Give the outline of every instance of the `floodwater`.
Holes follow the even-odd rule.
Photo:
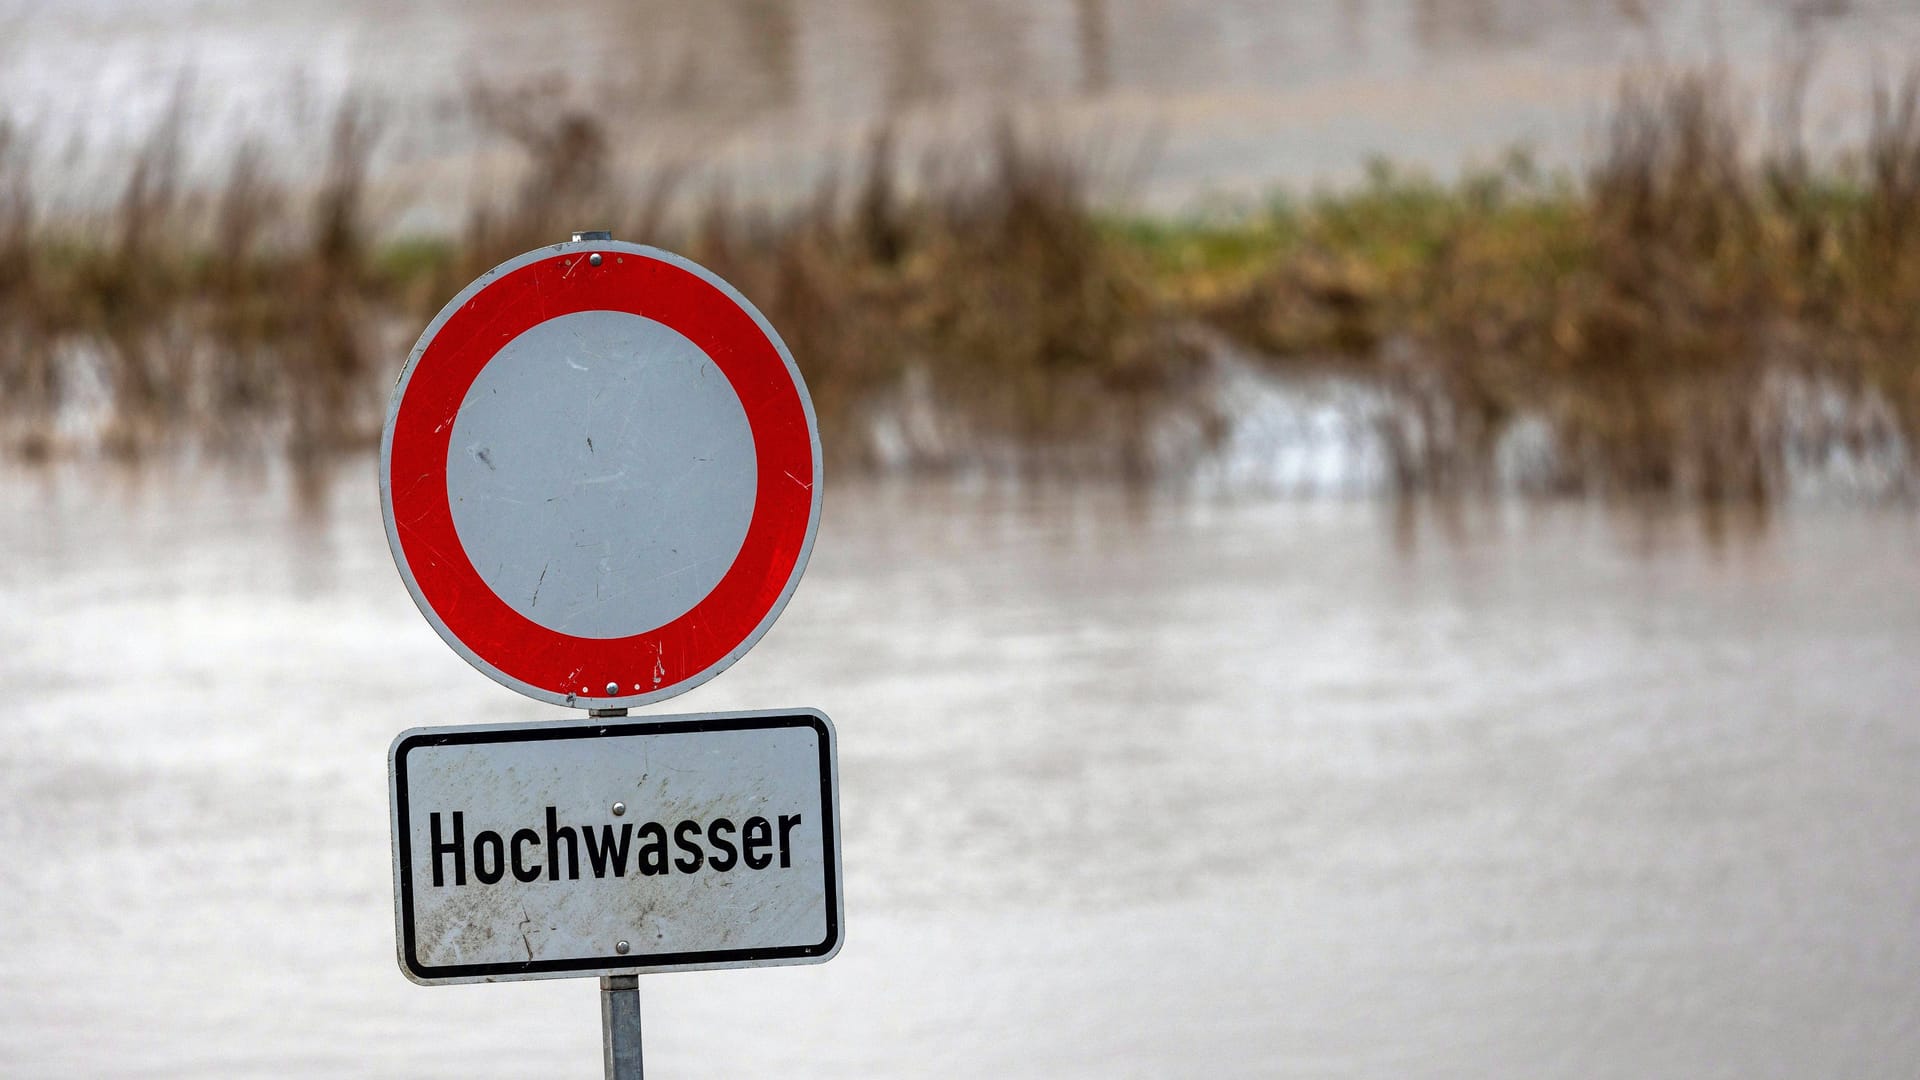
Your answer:
[[[1652,508],[1500,502],[1451,509],[1349,499],[1240,499],[951,483],[830,484],[815,560],[782,621],[732,671],[672,704],[686,710],[816,705],[834,717],[842,740],[847,946],[824,966],[644,978],[648,1065],[665,1076],[1912,1077],[1920,1049],[1920,521],[1910,509],[1790,508],[1761,531]],[[404,981],[393,960],[384,753],[410,725],[558,718],[465,667],[411,607],[383,544],[371,463],[358,461],[305,502],[277,475],[165,466],[134,475],[93,467],[0,476],[0,1074],[24,1076],[598,1075],[597,986],[590,980],[428,989]]]
[[[695,162],[717,169],[736,192],[778,191],[856,153],[872,127],[887,120],[912,132],[974,132],[1003,110],[1034,114],[1131,196],[1165,207],[1255,196],[1272,186],[1352,180],[1374,154],[1444,172],[1495,161],[1517,144],[1556,164],[1577,161],[1591,144],[1623,65],[1720,61],[1752,94],[1757,124],[1797,58],[1814,60],[1805,124],[1815,144],[1848,144],[1864,125],[1869,74],[1895,75],[1920,56],[1920,9],[1899,0],[1368,0],[1286,4],[1256,0],[553,0],[534,9],[513,0],[275,0],[0,0],[0,109],[40,148],[43,201],[113,197],[132,149],[143,143],[183,87],[188,150],[210,178],[224,177],[238,139],[262,138],[269,163],[290,180],[311,175],[327,148],[326,116],[348,94],[371,106],[384,127],[377,162],[418,226],[457,223],[460,201],[488,182],[506,149],[477,132],[467,106],[476,86],[526,105],[534,127],[569,103],[603,119],[620,156]]]

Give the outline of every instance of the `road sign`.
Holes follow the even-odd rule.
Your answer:
[[[387,414],[381,449],[381,500],[390,546],[404,583],[435,630],[469,662],[503,684],[542,701],[594,709],[640,705],[685,692],[726,668],[763,636],[790,597],[809,557],[820,509],[821,453],[811,401],[792,357],[768,321],[726,281],[684,258],[657,249],[604,239],[585,239],[528,252],[493,269],[456,296],[427,327],[402,371]]]
[[[823,713],[809,710],[673,716],[641,721],[602,718],[533,724],[422,728],[400,734],[389,753],[398,953],[402,971],[413,981],[427,984],[537,979],[825,962],[840,948],[842,915],[836,758],[831,723]]]

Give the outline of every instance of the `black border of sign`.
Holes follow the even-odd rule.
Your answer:
[[[581,722],[480,729],[428,729],[401,736],[393,745],[391,756],[402,962],[407,974],[419,981],[470,981],[626,971],[644,972],[662,969],[806,962],[831,957],[840,942],[840,894],[833,736],[830,721],[815,710],[725,714],[707,714],[694,719],[664,718],[655,721],[600,717]],[[818,944],[759,949],[712,950],[642,956],[606,956],[514,963],[429,966],[418,963],[414,928],[411,835],[407,783],[407,754],[416,748],[440,746],[781,729],[810,727],[818,736],[823,828],[822,842],[827,934]]]

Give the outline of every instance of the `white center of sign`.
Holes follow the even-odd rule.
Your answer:
[[[698,346],[667,325],[629,313],[598,310],[560,316],[530,328],[503,347],[477,376],[455,419],[447,461],[447,484],[454,527],[477,573],[506,604],[544,628],[582,638],[618,638],[651,631],[685,614],[713,589],[736,558],[750,525],[757,488],[757,465],[750,423],[726,376]]]

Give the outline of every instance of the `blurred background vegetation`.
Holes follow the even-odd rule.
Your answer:
[[[281,447],[299,461],[365,450],[376,442],[387,393],[413,335],[462,284],[502,259],[589,226],[684,252],[735,282],[782,330],[810,383],[830,457],[841,467],[1099,474],[1152,483],[1178,478],[1218,448],[1237,423],[1228,372],[1341,377],[1392,403],[1373,417],[1396,490],[1462,492],[1498,487],[1517,432],[1532,440],[1523,486],[1544,493],[1627,491],[1766,503],[1782,493],[1790,457],[1810,447],[1891,454],[1909,477],[1920,418],[1920,77],[1889,67],[1859,75],[1864,103],[1844,140],[1809,150],[1804,130],[1810,51],[1755,90],[1721,63],[1657,56],[1629,65],[1595,106],[1586,151],[1544,163],[1522,146],[1484,166],[1435,171],[1382,155],[1346,182],[1170,211],[1127,196],[1155,166],[1156,124],[1090,139],[1047,107],[1000,100],[929,137],[912,76],[931,62],[889,15],[885,107],[771,196],[734,185],[697,140],[671,155],[633,155],[631,132],[681,101],[742,91],[696,63],[635,64],[616,88],[568,73],[465,79],[435,107],[472,139],[446,153],[471,181],[457,196],[382,165],[384,148],[410,138],[378,96],[348,83],[300,129],[311,168],[268,126],[206,139],[196,126],[216,88],[183,73],[86,199],[61,190],[66,164],[88,154],[17,118],[0,123],[0,443],[29,462],[96,453],[131,460],[186,445],[220,454]],[[771,3],[730,6],[758,81],[795,83],[792,9]],[[1113,93],[1116,20],[1098,0],[1071,5],[1078,93]],[[1511,11],[1471,3],[1436,25],[1496,35]]]

